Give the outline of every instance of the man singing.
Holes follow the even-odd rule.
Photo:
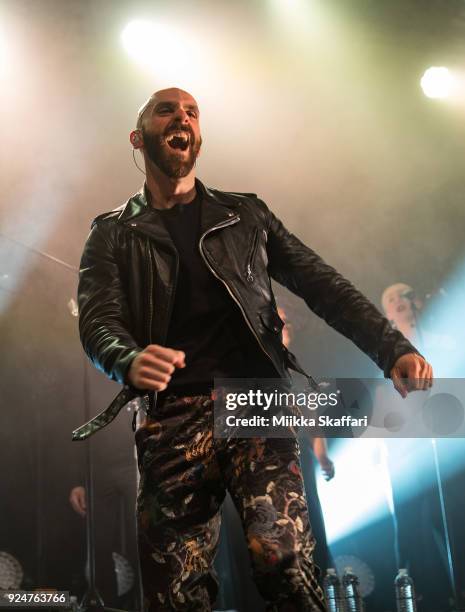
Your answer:
[[[294,356],[282,346],[281,322],[269,281],[271,277],[305,300],[310,308],[364,351],[390,376],[401,394],[431,385],[432,368],[361,293],[283,226],[255,194],[229,193],[205,187],[195,176],[195,163],[202,147],[198,105],[190,93],[174,88],[155,92],[140,109],[136,129],[130,133],[131,145],[143,153],[146,172],[145,187],[122,207],[95,220],[82,257],[79,288],[80,330],[83,347],[96,366],[126,387],[108,409],[74,433],[74,439],[83,439],[112,420],[124,402],[137,394],[148,396],[148,414],[136,432],[140,477],[137,508],[139,551],[147,612],[178,610],[200,612],[210,610],[217,590],[211,567],[218,540],[221,503],[228,488],[238,509],[247,539],[255,581],[270,611],[323,611],[325,606],[312,558],[314,543],[306,508],[296,440],[292,439],[213,439],[213,378],[289,378],[288,367],[302,371]]]

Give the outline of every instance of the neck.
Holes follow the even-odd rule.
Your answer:
[[[151,206],[157,209],[168,209],[172,207],[176,204],[183,204],[191,202],[194,198],[196,193],[195,184],[195,174],[194,167],[187,176],[180,178],[170,178],[165,174],[154,164],[146,159],[146,186],[150,195],[150,202]]]

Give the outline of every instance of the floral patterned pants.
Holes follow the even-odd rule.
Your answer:
[[[140,479],[137,505],[138,541],[146,612],[164,611],[209,612],[217,593],[217,583],[212,570],[220,529],[220,508],[227,488],[239,512],[247,540],[255,582],[270,612],[321,612],[326,610],[323,595],[316,579],[318,571],[313,564],[312,555],[315,543],[309,524],[296,439],[278,439],[218,439],[213,437],[213,401],[207,396],[168,399],[156,412],[156,418],[147,418],[136,433]]]

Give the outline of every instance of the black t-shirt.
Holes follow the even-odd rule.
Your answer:
[[[199,250],[201,209],[201,198],[198,194],[192,202],[185,204],[176,204],[172,208],[159,211],[170,234],[179,255],[179,270],[171,319],[165,346],[184,351],[186,355],[186,368],[175,370],[167,392],[178,392],[181,388],[196,387],[204,385],[212,387],[214,378],[231,378],[276,377],[277,373],[248,327],[240,310],[222,282],[216,278],[206,265]]]

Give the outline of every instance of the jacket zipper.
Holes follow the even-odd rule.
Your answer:
[[[263,344],[250,322],[242,306],[227,283],[212,267],[209,263],[206,256],[202,250],[204,238],[211,232],[215,230],[230,226],[236,223],[240,220],[239,216],[236,217],[213,227],[204,232],[199,241],[199,250],[202,257],[208,268],[215,277],[223,283],[231,297],[238,306],[249,328],[262,350],[273,364],[273,360],[263,345]]]
[[[149,306],[148,329],[148,343],[152,345],[152,332],[153,310],[153,277],[152,258],[151,253],[150,246],[151,245],[147,244],[147,251],[148,255],[147,259],[148,263],[147,265],[148,271],[149,293]]]
[[[253,265],[258,244],[258,228],[256,228],[254,234],[252,242],[252,246],[246,270],[247,274],[247,281],[251,283],[254,282],[254,277],[252,271],[252,267]]]

